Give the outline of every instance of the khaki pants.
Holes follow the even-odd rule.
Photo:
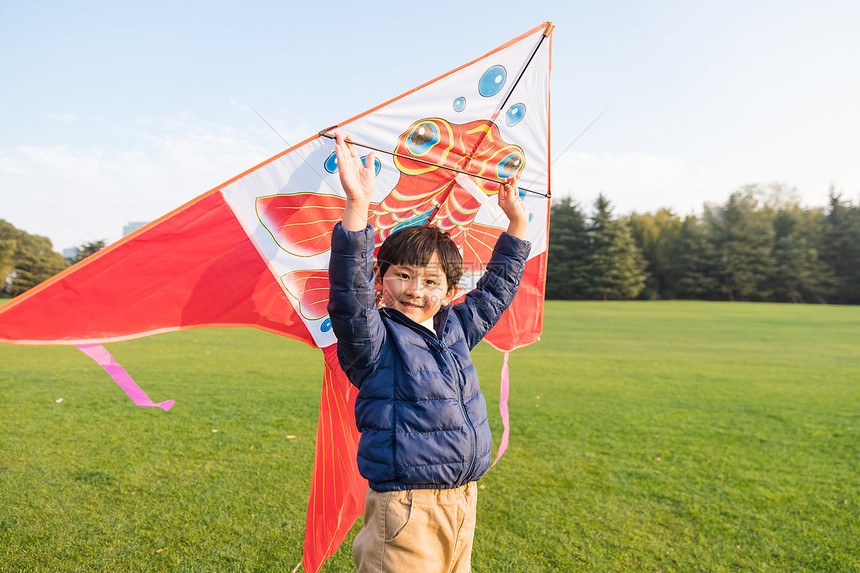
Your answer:
[[[477,487],[474,481],[464,486],[453,489],[425,489],[385,492],[367,489],[363,527],[353,542],[353,554],[359,573],[378,573],[382,572],[401,573],[467,573],[471,571],[471,555],[476,516]]]

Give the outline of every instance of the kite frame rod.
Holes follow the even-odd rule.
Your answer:
[[[347,142],[357,146],[396,157],[402,158],[451,171],[478,178],[499,184],[504,186],[505,182],[489,177],[464,171],[457,168],[435,163],[383,149],[349,139],[347,139]],[[550,194],[536,191],[525,188],[519,187],[520,191],[537,195],[542,197],[549,198]],[[335,139],[335,135],[329,131],[330,128],[319,132],[319,135],[331,139]]]
[[[514,82],[498,109],[496,116],[506,106],[521,79],[539,50],[545,38],[547,38],[554,28],[554,26],[550,22],[547,26],[525,65],[520,72]]]

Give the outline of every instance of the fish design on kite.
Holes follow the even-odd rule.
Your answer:
[[[488,260],[502,227],[476,222],[475,218],[483,203],[475,194],[497,195],[500,185],[497,181],[520,175],[525,167],[525,153],[519,146],[505,142],[495,124],[487,120],[479,120],[460,125],[438,118],[425,118],[415,122],[399,136],[392,158],[401,175],[394,188],[379,203],[372,203],[369,221],[374,229],[377,250],[390,233],[407,226],[429,223],[447,232],[463,254],[465,273],[478,276],[483,270],[483,261]],[[294,193],[257,198],[257,211],[260,220],[281,248],[294,255],[311,256],[326,252],[330,249],[331,229],[320,231],[320,221],[338,221],[345,205],[345,197],[310,193]],[[328,296],[328,271],[324,269],[293,270],[281,277],[286,289],[298,300],[300,314],[309,319],[318,319],[326,315]],[[494,180],[476,179],[475,183],[458,175],[464,172],[477,174]],[[326,160],[325,169],[333,173],[337,168],[333,155]]]

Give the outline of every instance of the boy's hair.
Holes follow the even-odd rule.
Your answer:
[[[457,285],[463,273],[463,261],[461,253],[449,234],[440,230],[436,227],[427,225],[416,225],[404,228],[393,233],[384,241],[378,252],[377,260],[379,268],[379,276],[383,277],[388,268],[392,265],[426,266],[434,253],[437,253],[440,264],[446,277],[448,289],[451,289]]]

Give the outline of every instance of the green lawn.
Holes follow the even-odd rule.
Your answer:
[[[511,444],[502,462],[481,481],[473,569],[478,573],[550,571],[769,571],[859,571],[860,562],[860,307],[662,301],[658,302],[549,302],[542,342],[511,354]],[[216,329],[167,334],[108,347],[154,401],[177,400],[171,412],[136,407],[92,361],[74,348],[0,346],[0,571],[291,571],[300,560],[322,373],[322,352],[280,337],[246,329]],[[497,409],[500,354],[483,344],[473,353],[490,405],[494,437],[502,435]],[[357,525],[323,572],[353,571],[350,547]]]

